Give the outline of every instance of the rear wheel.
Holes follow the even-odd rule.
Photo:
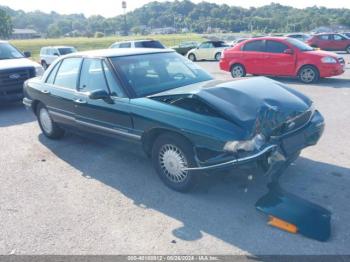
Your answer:
[[[304,66],[299,70],[298,77],[303,83],[313,83],[318,81],[319,79],[319,73],[316,67],[309,65],[305,65],[307,66]]]
[[[221,53],[219,52],[220,53],[216,53],[215,56],[215,60],[218,61],[221,59]]]
[[[41,103],[37,106],[36,114],[38,119],[38,121],[39,125],[42,131],[45,136],[51,139],[58,139],[64,136],[64,130],[57,125],[52,119],[46,107]]]
[[[41,62],[41,63],[45,71],[47,69],[48,67],[48,66],[46,62],[44,61]]]
[[[246,72],[244,66],[240,64],[236,64],[231,67],[231,76],[234,78],[244,77],[246,74]]]
[[[195,62],[193,61],[196,61],[196,56],[195,55],[191,53],[191,54],[188,55],[188,57],[191,61]]]
[[[175,191],[184,192],[191,190],[196,183],[197,178],[194,172],[183,170],[188,167],[195,167],[196,163],[194,158],[194,154],[191,145],[184,139],[177,135],[168,133],[160,136],[158,138],[155,142],[152,149],[152,161],[155,168],[162,181],[169,187]]]

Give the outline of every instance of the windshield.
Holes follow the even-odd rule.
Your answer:
[[[295,47],[299,49],[301,51],[310,51],[314,50],[313,48],[301,41],[297,39],[293,38],[287,38],[286,40]]]
[[[72,47],[70,48],[60,48],[58,49],[61,55],[64,55],[76,52],[76,49]]]
[[[224,42],[213,42],[214,47],[218,48],[223,47],[229,47],[229,45],[228,45]]]
[[[111,59],[111,60],[115,67],[120,69],[122,76],[134,91],[137,97],[142,97],[162,92],[168,90],[204,81],[211,80],[211,76],[198,66],[182,56],[174,52],[169,53],[160,53],[139,55],[135,56],[115,57]]]
[[[143,41],[141,42],[135,42],[135,47],[140,48],[158,48],[162,49],[165,48],[160,42],[156,41]]]
[[[0,60],[9,59],[23,58],[24,57],[22,53],[14,47],[11,45],[7,43],[0,43]]]

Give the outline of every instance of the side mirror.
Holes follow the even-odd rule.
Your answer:
[[[284,52],[286,54],[294,54],[294,51],[291,49],[285,49]]]
[[[26,58],[32,57],[31,56],[31,52],[27,51],[24,51],[23,53]]]
[[[94,100],[103,99],[107,99],[111,97],[109,95],[105,90],[99,89],[95,90],[94,90],[90,92],[89,97],[90,99]]]

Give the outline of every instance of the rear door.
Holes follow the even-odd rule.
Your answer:
[[[107,60],[94,58],[85,58],[82,66],[78,90],[75,97],[75,116],[78,126],[84,130],[129,138],[138,138],[138,136],[133,133],[132,126],[132,120],[130,114],[130,107],[129,98],[126,97],[120,84]],[[110,95],[110,99],[106,100],[98,99],[99,100],[90,99],[88,94],[97,89],[106,91]]]
[[[253,40],[255,41],[250,41],[245,44],[242,47],[242,51],[241,53],[242,57],[242,61],[247,73],[254,74],[264,74],[264,67],[263,69],[265,62],[264,63],[265,55],[265,40]]]
[[[289,76],[294,74],[295,63],[296,61],[296,57],[295,53],[291,54],[284,53],[286,49],[292,49],[287,45],[279,41],[275,40],[266,40],[265,56],[263,70],[264,74],[271,75],[285,76]]]
[[[334,46],[333,40],[331,35],[329,34],[325,34],[317,36],[318,37],[317,46],[318,47],[321,49],[326,50],[334,50],[333,46]]]
[[[44,85],[40,91],[41,95],[40,99],[47,107],[51,115],[56,122],[72,125],[75,125],[74,116],[74,106],[73,101],[75,96],[78,79],[82,58],[67,58],[58,63],[57,63],[50,73]]]

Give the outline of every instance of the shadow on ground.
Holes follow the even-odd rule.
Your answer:
[[[162,184],[153,169],[149,160],[142,152],[139,146],[124,142],[102,138],[93,140],[72,134],[68,134],[62,141],[50,141],[41,134],[38,140],[60,158],[82,172],[87,179],[95,179],[122,193],[141,208],[152,209],[182,222],[183,226],[176,228],[168,228],[176,241],[193,241],[201,239],[205,233],[237,247],[254,255],[273,254],[342,254],[348,250],[348,244],[350,240],[350,229],[346,225],[350,217],[347,209],[350,198],[349,185],[350,169],[316,161],[301,157],[291,166],[287,170],[282,179],[282,186],[287,190],[330,209],[333,213],[333,234],[330,242],[320,242],[284,232],[266,225],[267,218],[255,210],[254,205],[257,199],[267,192],[266,184],[267,179],[257,171],[251,170],[235,170],[230,174],[223,174],[212,176],[204,176],[201,182],[193,192],[188,194],[183,194],[172,191]],[[247,174],[255,175],[253,180],[248,180]]]
[[[34,113],[29,110],[26,110],[24,106],[21,102],[17,102],[19,103],[4,104],[0,104],[0,127],[4,127],[22,124],[34,121],[35,119]]]

